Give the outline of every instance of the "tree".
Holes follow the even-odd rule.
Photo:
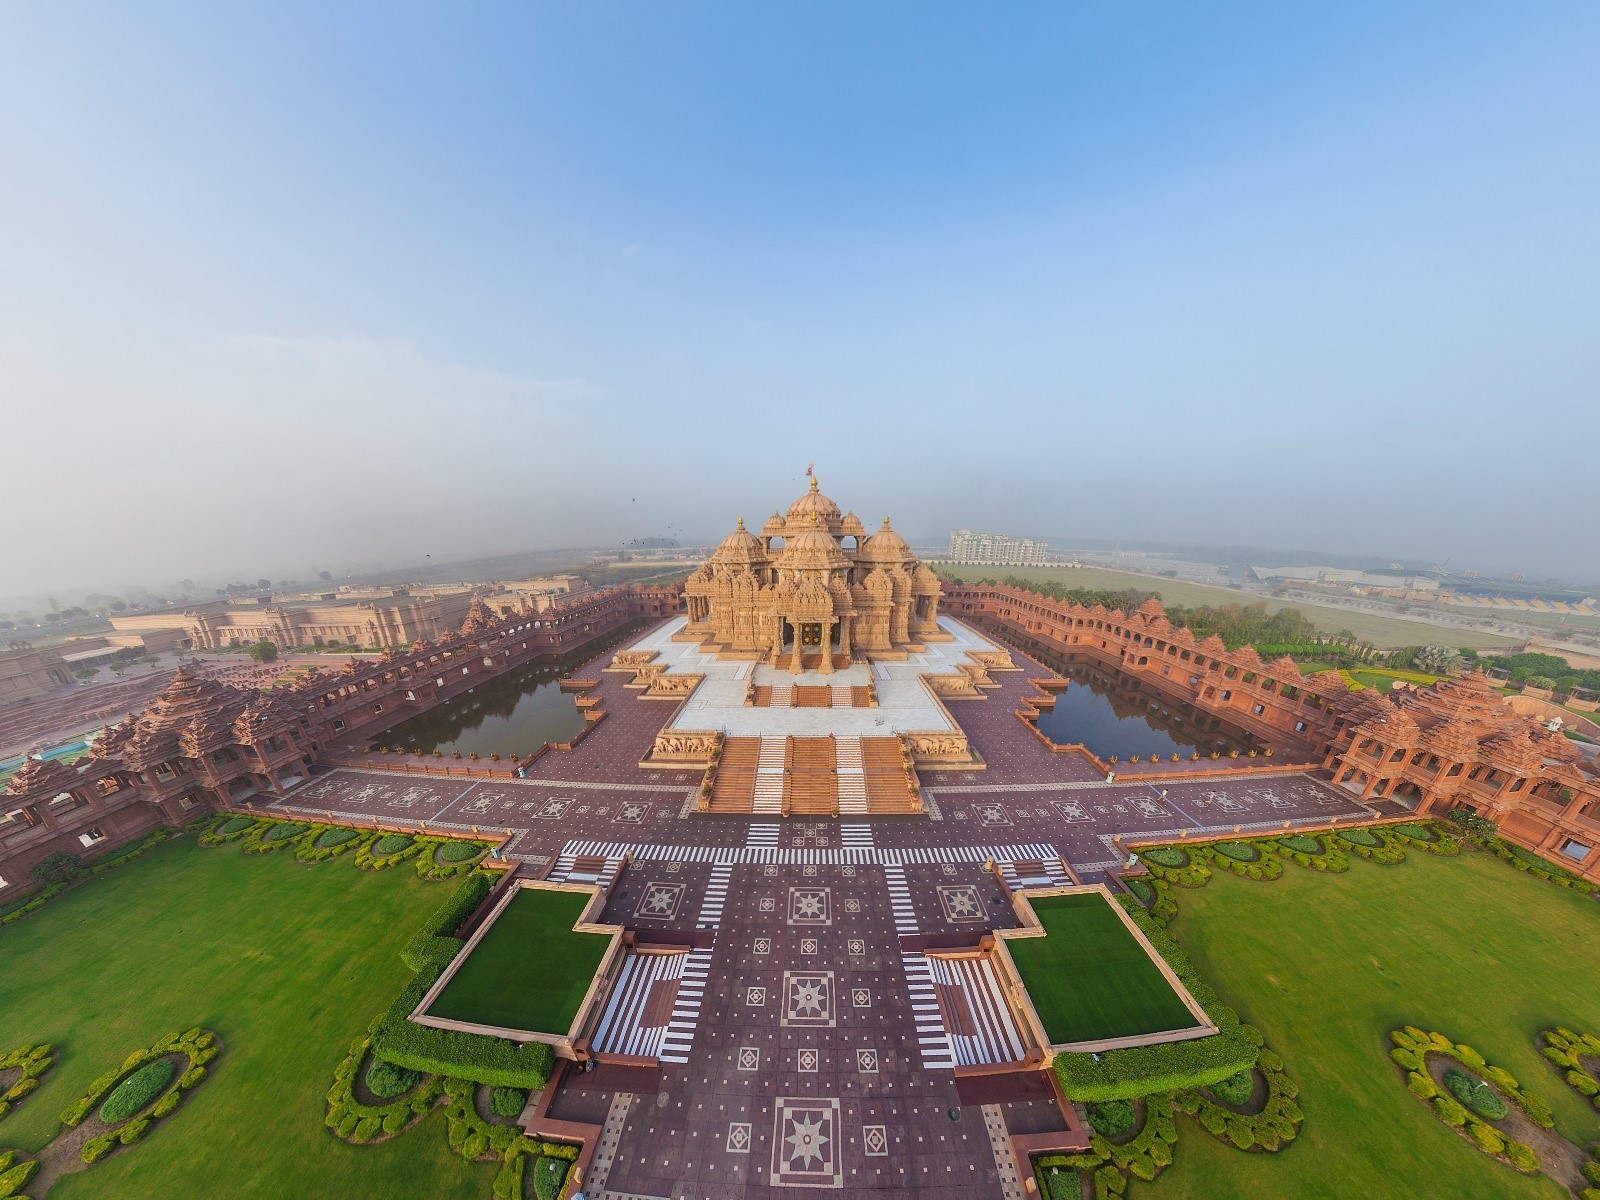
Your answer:
[[[1436,645],[1425,645],[1417,648],[1411,658],[1412,665],[1419,671],[1436,675],[1448,675],[1460,670],[1462,663],[1460,656],[1447,647]]]
[[[262,663],[269,663],[275,661],[278,656],[278,647],[271,640],[261,640],[249,647],[247,653],[256,661]]]
[[[46,856],[34,865],[30,873],[35,882],[46,885],[61,882],[67,882],[81,874],[82,864],[78,856],[68,851],[57,851]]]
[[[325,582],[331,581],[332,575],[330,571],[323,570],[318,573],[318,578]]]
[[[264,577],[258,579],[256,582],[256,586],[261,589],[269,589],[271,586],[271,580]]]

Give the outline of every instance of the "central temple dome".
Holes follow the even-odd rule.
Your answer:
[[[848,568],[852,563],[837,541],[817,519],[807,519],[805,527],[790,535],[776,565],[782,568],[806,570]]]
[[[820,492],[817,479],[813,475],[808,491],[790,505],[785,519],[792,524],[792,530],[803,530],[811,524],[813,516],[828,532],[836,536],[840,534],[843,518],[842,511],[836,503]]]

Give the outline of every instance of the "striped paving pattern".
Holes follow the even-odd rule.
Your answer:
[[[705,948],[695,950],[681,956],[684,960],[674,1009],[661,1043],[659,1058],[663,1063],[686,1064],[699,1018],[712,962],[712,949]]]
[[[606,1052],[653,1058],[659,1057],[662,1041],[668,1027],[668,1012],[657,1012],[661,990],[671,988],[674,1004],[688,953],[628,953],[595,1031],[593,1042],[595,1049]]]
[[[958,863],[984,863],[990,861],[1042,859],[1059,857],[1054,846],[1047,844],[897,848],[848,846],[836,849],[771,848],[758,846],[716,847],[663,843],[643,845],[584,839],[567,842],[562,855],[632,856],[636,861],[657,860],[723,863],[737,865],[760,864],[837,866],[842,865],[904,865]]]
[[[842,823],[839,827],[841,843],[845,849],[862,850],[872,850],[875,844],[873,831],[870,825],[862,823]]]
[[[838,811],[840,815],[864,815],[869,812],[869,808],[861,741],[860,737],[844,736],[835,739],[836,781],[838,801]]]
[[[780,830],[780,825],[773,823],[753,823],[748,827],[746,844],[748,848],[756,848],[761,847],[776,848],[779,842]]]
[[[950,1040],[944,1026],[934,988],[934,982],[928,958],[924,954],[903,952],[901,956],[924,1069],[953,1069],[955,1062]]]
[[[943,1000],[954,1010],[943,1015],[955,1060],[960,1065],[1018,1062],[1024,1055],[1023,1042],[990,961],[985,957],[950,957],[930,954],[927,958],[934,984],[942,985]]]
[[[561,854],[548,877],[548,882],[598,885],[604,891],[608,891],[615,882],[627,860],[627,854],[610,855],[594,854],[579,850]]]
[[[754,814],[777,815],[783,812],[784,777],[787,754],[787,739],[782,737],[764,736],[760,740],[760,746],[751,809]]]
[[[1028,888],[1070,886],[1075,882],[1065,865],[1059,857],[1046,859],[1028,860],[996,860],[996,867],[1007,886],[1013,892]]]
[[[895,863],[883,866],[883,871],[897,933],[901,935],[915,935],[919,932],[915,910],[902,866]]]
[[[727,897],[733,864],[728,862],[718,862],[713,868],[704,893],[700,910],[697,920],[697,929],[715,929],[720,922]]]

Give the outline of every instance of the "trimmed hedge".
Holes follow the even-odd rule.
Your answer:
[[[533,1172],[534,1190],[537,1200],[556,1200],[562,1194],[571,1164],[565,1160],[540,1155],[533,1163]]]
[[[443,966],[452,960],[463,944],[451,936],[481,904],[493,887],[493,879],[481,872],[475,872],[464,880],[444,903],[434,910],[408,941],[401,952],[402,961],[413,971],[422,971],[433,965]]]
[[[310,827],[297,843],[296,856],[299,861],[306,863],[321,862],[348,853],[373,838],[371,833],[348,827],[335,825],[317,824]]]
[[[1071,1099],[1084,1102],[1134,1098],[1156,1092],[1208,1086],[1248,1068],[1255,1062],[1260,1035],[1246,1035],[1235,1011],[1223,1004],[1158,918],[1144,910],[1132,897],[1117,897],[1120,904],[1219,1029],[1219,1034],[1190,1040],[1105,1051],[1097,1056],[1086,1053],[1057,1054],[1055,1066],[1063,1091]]]
[[[1538,1173],[1538,1159],[1530,1148],[1508,1137],[1488,1122],[1505,1116],[1484,1118],[1505,1105],[1503,1097],[1520,1108],[1533,1123],[1545,1129],[1554,1128],[1554,1116],[1544,1100],[1522,1089],[1516,1078],[1502,1068],[1487,1063],[1471,1045],[1453,1043],[1446,1035],[1410,1026],[1390,1032],[1391,1057],[1406,1074],[1407,1087],[1418,1100],[1426,1104],[1441,1121],[1454,1128],[1484,1152],[1525,1173]],[[1453,1069],[1445,1074],[1446,1093],[1441,1091],[1427,1072],[1426,1058],[1435,1053],[1463,1066],[1483,1077],[1481,1081]],[[1406,1061],[1415,1061],[1418,1067],[1407,1070]],[[1491,1106],[1488,1097],[1500,1103]]]
[[[528,1094],[524,1089],[505,1087],[496,1087],[491,1090],[490,1110],[496,1116],[509,1119],[518,1118],[527,1104]]]
[[[21,1076],[0,1094],[0,1118],[4,1117],[14,1105],[38,1088],[43,1077],[55,1063],[54,1048],[47,1044],[33,1046],[24,1046],[0,1056],[0,1070],[19,1070]]]
[[[100,1119],[111,1125],[120,1124],[151,1105],[171,1083],[178,1073],[176,1065],[170,1058],[164,1057],[147,1063],[126,1077],[112,1091],[99,1110]]]
[[[1592,896],[1600,892],[1600,886],[1582,878],[1564,869],[1536,854],[1495,835],[1477,840],[1479,845],[1519,870],[1560,886]]]
[[[461,883],[449,899],[429,916],[400,953],[404,963],[418,974],[373,1025],[374,1053],[392,1064],[428,1074],[437,1074],[489,1085],[536,1090],[544,1086],[554,1065],[551,1047],[539,1042],[519,1043],[486,1035],[431,1028],[411,1022],[408,1017],[463,945],[450,935],[466,921],[492,889],[493,879],[476,870]]]
[[[1146,1096],[1144,1125],[1134,1137],[1117,1146],[1099,1133],[1091,1133],[1091,1150],[1075,1154],[1042,1156],[1035,1160],[1035,1173],[1044,1196],[1076,1198],[1079,1194],[1078,1172],[1092,1172],[1096,1197],[1121,1196],[1127,1188],[1128,1175],[1146,1181],[1154,1180],[1161,1171],[1172,1162],[1172,1146],[1177,1140],[1172,1094],[1163,1092]],[[1055,1174],[1062,1168],[1070,1169],[1071,1175]],[[1063,1182],[1070,1179],[1070,1190]]]
[[[1211,1093],[1225,1104],[1238,1108],[1246,1106],[1252,1094],[1254,1085],[1254,1073],[1249,1071],[1244,1071],[1210,1086]]]
[[[368,1091],[381,1100],[392,1100],[412,1090],[423,1079],[420,1073],[393,1064],[379,1058],[374,1057],[369,1060],[363,1079]]]
[[[1281,1056],[1263,1046],[1258,1053],[1255,1066],[1265,1081],[1267,1093],[1262,1109],[1255,1114],[1238,1114],[1193,1089],[1176,1096],[1178,1110],[1195,1118],[1208,1133],[1242,1150],[1278,1151],[1295,1138],[1305,1116],[1296,1101],[1299,1086],[1286,1074]],[[1242,1097],[1248,1100],[1253,1080],[1247,1071]]]
[[[1214,852],[1234,861],[1246,863],[1253,863],[1259,861],[1262,856],[1261,851],[1255,846],[1245,841],[1227,841],[1216,843],[1211,847]]]
[[[1600,1038],[1586,1032],[1578,1033],[1564,1027],[1558,1027],[1541,1034],[1541,1054],[1561,1072],[1566,1083],[1600,1110],[1600,1079],[1585,1067],[1583,1060],[1600,1058]]]
[[[357,867],[368,870],[379,870],[388,868],[419,851],[419,845],[413,836],[401,834],[383,834],[373,841],[357,848],[354,861]]]
[[[1127,1100],[1112,1100],[1086,1105],[1087,1120],[1093,1131],[1108,1138],[1114,1138],[1135,1129],[1136,1115],[1132,1102]]]
[[[276,852],[287,846],[296,844],[299,839],[308,833],[311,827],[304,823],[288,821],[263,820],[256,823],[239,838],[246,852],[259,854]]]
[[[419,876],[425,879],[445,879],[471,871],[490,849],[487,844],[454,839],[418,838],[419,853],[416,860],[416,868]]]
[[[1188,865],[1189,857],[1184,851],[1168,846],[1160,846],[1139,851],[1140,861],[1170,869],[1179,869]]]
[[[1323,844],[1317,837],[1298,834],[1276,839],[1282,848],[1308,855],[1320,855],[1323,851]]]
[[[1156,891],[1150,882],[1144,879],[1134,878],[1125,881],[1126,886],[1140,902],[1147,908],[1151,907],[1156,899]]]
[[[1381,827],[1357,827],[1349,829],[1338,829],[1335,835],[1339,846],[1369,861],[1382,865],[1393,865],[1405,861],[1406,853],[1399,840]]]
[[[1386,832],[1403,843],[1440,856],[1451,857],[1460,853],[1460,842],[1440,825],[1432,822],[1412,822],[1404,824],[1386,827]]]
[[[443,1094],[443,1081],[436,1078],[423,1079],[413,1092],[382,1105],[366,1105],[355,1097],[352,1084],[364,1058],[369,1060],[367,1074],[369,1089],[371,1072],[382,1061],[370,1056],[371,1039],[367,1036],[352,1043],[346,1055],[335,1071],[335,1081],[326,1096],[328,1106],[324,1124],[342,1140],[364,1143],[382,1139],[400,1132],[433,1109]]]
[[[145,1136],[155,1123],[177,1110],[185,1094],[207,1077],[207,1065],[219,1052],[214,1032],[196,1027],[183,1033],[171,1034],[151,1046],[128,1055],[121,1064],[97,1078],[85,1094],[60,1114],[63,1126],[77,1127],[100,1105],[101,1119],[116,1127],[85,1142],[80,1151],[81,1161],[90,1166],[121,1146],[130,1145]],[[164,1082],[151,1093],[149,1087],[156,1074],[145,1076],[141,1068],[147,1068],[174,1055],[182,1056],[186,1062],[180,1073],[172,1064]],[[143,1082],[111,1107],[121,1087],[143,1076]],[[145,1103],[133,1108],[128,1107],[143,1098]]]

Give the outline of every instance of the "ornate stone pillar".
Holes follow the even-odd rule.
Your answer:
[[[840,617],[840,653],[842,665],[847,666],[851,665],[850,630],[853,618]]]
[[[831,674],[834,669],[831,650],[831,642],[832,628],[836,619],[830,619],[822,623],[821,653],[819,671],[823,674]]]
[[[791,617],[790,621],[794,631],[792,648],[790,673],[796,675],[801,674],[803,670],[802,655],[802,626],[796,617]]]

